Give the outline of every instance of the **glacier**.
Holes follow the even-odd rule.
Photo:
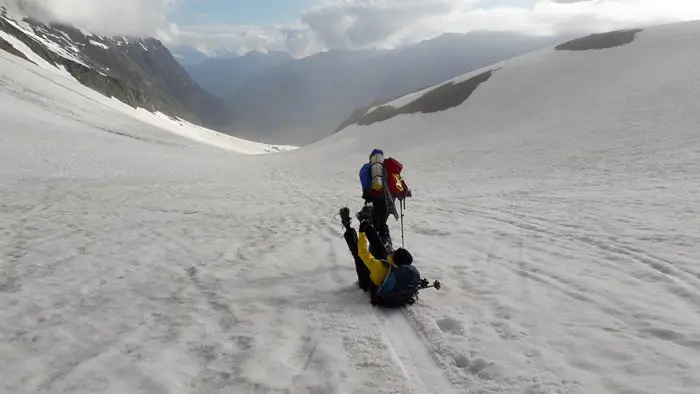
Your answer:
[[[697,92],[700,88],[700,50],[696,44],[700,23],[686,23],[645,28],[631,44],[592,52],[544,50],[507,61],[460,106],[434,113],[403,115],[365,127],[354,125],[304,148],[268,146],[223,135],[108,99],[57,72],[0,51],[0,393],[427,393],[696,393],[700,383],[700,145]],[[335,215],[342,205],[357,211],[362,205],[357,172],[375,146],[405,164],[404,175],[415,196],[406,204],[406,244],[423,274],[444,282],[441,292],[425,292],[415,305],[402,312],[377,311],[355,286],[354,266]],[[396,240],[400,225],[389,219]]]

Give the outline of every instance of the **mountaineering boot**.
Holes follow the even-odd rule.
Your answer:
[[[357,251],[358,237],[356,230],[351,227],[350,209],[346,207],[342,207],[339,211],[342,223],[345,229],[344,238],[354,259],[357,274],[358,278],[357,285],[360,289],[366,292],[369,288],[370,278],[370,271],[359,256]]]
[[[359,222],[361,222],[365,220],[372,220],[372,206],[370,205],[365,205],[356,215],[357,218]]]
[[[350,212],[349,208],[347,207],[342,207],[339,212],[341,219],[342,224],[346,229],[350,228],[351,223]]]

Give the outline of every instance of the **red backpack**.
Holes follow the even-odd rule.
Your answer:
[[[393,197],[400,198],[400,199],[404,198],[407,191],[407,186],[405,182],[402,178],[401,173],[403,166],[399,161],[393,158],[386,158],[383,163],[385,169],[387,174],[387,184],[389,188],[389,191]]]

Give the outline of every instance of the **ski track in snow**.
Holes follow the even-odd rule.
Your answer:
[[[433,359],[433,352],[427,348],[424,342],[402,311],[382,311],[377,314],[381,322],[386,339],[389,344],[391,353],[397,364],[402,367],[402,372],[408,381],[418,386],[413,388],[415,393],[441,393],[450,394],[456,392],[450,381],[444,376],[443,372]]]

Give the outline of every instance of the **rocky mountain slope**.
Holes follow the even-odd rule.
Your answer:
[[[45,24],[0,4],[0,48],[34,62],[43,62],[65,71],[85,85],[90,87],[109,97],[114,97],[130,105],[179,117],[205,126],[214,127],[222,121],[220,117],[224,110],[219,100],[203,89],[193,80],[159,40],[153,38],[105,37],[61,24]]]

